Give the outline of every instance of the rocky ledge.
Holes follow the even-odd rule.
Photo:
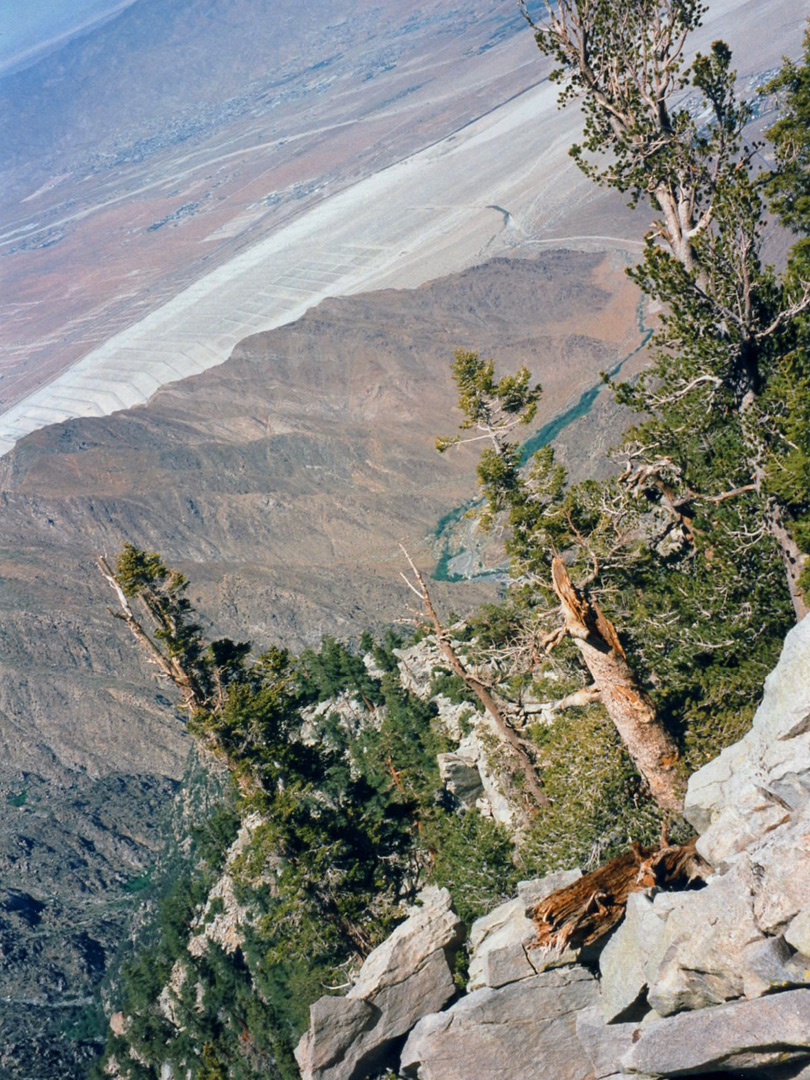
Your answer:
[[[788,635],[779,664],[766,682],[764,698],[749,733],[690,779],[685,814],[700,834],[697,850],[715,870],[701,889],[674,893],[652,890],[631,894],[624,920],[599,951],[553,953],[531,948],[536,930],[529,916],[542,898],[577,879],[578,869],[520,885],[518,896],[473,923],[468,939],[469,979],[464,994],[453,983],[453,968],[464,938],[445,891],[429,890],[420,906],[368,959],[346,997],[323,997],[311,1007],[311,1024],[296,1053],[304,1080],[361,1080],[391,1072],[417,1080],[525,1080],[528,1076],[568,1080],[638,1080],[677,1077],[743,1077],[747,1080],[810,1080],[810,621],[808,617]]]

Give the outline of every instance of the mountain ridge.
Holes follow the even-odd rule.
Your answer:
[[[161,817],[183,773],[189,742],[150,666],[108,610],[115,599],[94,565],[97,552],[113,557],[127,540],[164,553],[190,574],[194,603],[213,620],[206,632],[253,638],[256,644],[314,645],[325,632],[347,637],[397,621],[407,604],[399,580],[401,539],[425,567],[432,558],[424,537],[447,508],[467,498],[473,487],[473,457],[438,458],[431,443],[446,427],[455,396],[448,369],[453,348],[461,344],[494,351],[504,365],[529,358],[548,386],[543,418],[563,408],[577,385],[590,387],[607,359],[637,342],[637,292],[624,276],[624,256],[562,251],[527,259],[501,259],[410,291],[394,291],[326,301],[295,324],[246,340],[225,365],[161,390],[148,405],[108,417],[73,420],[31,434],[0,462],[0,501],[4,515],[0,599],[3,682],[0,691],[0,798],[26,800],[6,815],[0,838],[0,866],[5,888],[58,903],[52,936],[62,951],[38,958],[24,923],[14,923],[23,960],[0,970],[0,996],[15,1000],[21,962],[47,997],[65,971],[74,986],[94,986],[99,974],[86,968],[75,922],[108,953],[121,928],[128,883],[146,874],[160,843]],[[607,442],[617,420],[609,408],[578,451],[578,429],[569,429],[566,454],[580,462]],[[437,598],[454,607],[474,605],[493,591],[491,585],[437,586]],[[110,783],[117,786],[118,817],[98,819]],[[89,881],[96,915],[86,921],[83,881]],[[60,849],[77,853],[57,874],[54,862]],[[20,1022],[11,1003],[4,1006],[8,1031]],[[101,844],[97,820],[109,820],[109,835]],[[563,305],[569,322],[557,327]]]

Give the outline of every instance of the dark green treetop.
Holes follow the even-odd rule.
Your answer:
[[[666,306],[650,372],[622,392],[623,399],[654,418],[631,435],[625,448],[629,461],[643,470],[663,469],[679,506],[692,499],[717,500],[745,494],[754,514],[753,531],[761,530],[780,555],[796,618],[808,611],[801,577],[807,561],[808,493],[784,482],[783,472],[795,475],[807,457],[807,351],[798,347],[810,296],[810,287],[795,273],[779,275],[760,258],[765,215],[752,147],[742,135],[751,110],[736,97],[730,49],[721,41],[686,66],[683,53],[706,8],[699,3],[668,0],[634,0],[618,6],[605,0],[543,0],[541,20],[522,5],[541,50],[555,58],[564,101],[580,98],[585,114],[585,148],[591,155],[609,153],[611,163],[600,171],[578,146],[571,151],[587,175],[638,198],[645,194],[661,215],[648,235],[643,262],[631,273],[647,295]],[[797,138],[805,73],[789,64],[775,83],[788,89],[792,105],[775,130],[778,167],[770,190],[794,228],[806,173]],[[754,535],[749,527],[735,530],[742,552]],[[734,453],[715,454],[713,447],[734,442]],[[702,442],[692,438],[692,426],[701,428]]]

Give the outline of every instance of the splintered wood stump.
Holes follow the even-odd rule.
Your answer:
[[[627,851],[572,884],[549,895],[533,910],[532,917],[537,929],[537,940],[529,947],[561,951],[567,947],[578,948],[592,944],[609,932],[623,918],[629,894],[655,886],[666,889],[684,888],[693,880],[703,877],[710,869],[696,852],[694,839],[685,844],[654,848],[635,844]]]

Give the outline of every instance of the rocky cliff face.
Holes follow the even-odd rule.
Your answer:
[[[655,1080],[685,1076],[743,1077],[747,1080],[806,1080],[810,1075],[810,619],[806,619],[788,635],[779,664],[769,678],[750,733],[690,779],[686,815],[701,833],[697,849],[715,868],[703,888],[677,893],[649,890],[631,895],[626,917],[598,955],[533,951],[535,928],[528,916],[543,897],[573,880],[579,871],[521,884],[519,895],[474,923],[467,945],[471,958],[467,991],[437,1010],[429,1004],[447,981],[447,961],[438,962],[430,989],[421,984],[416,1009],[408,987],[425,978],[424,956],[438,955],[449,943],[439,934],[421,946],[418,958],[396,947],[421,925],[431,925],[433,909],[446,910],[446,898],[435,896],[368,959],[347,998],[323,998],[312,1007],[312,1023],[297,1052],[304,1080],[357,1080],[378,1075],[380,1057],[366,1059],[358,1050],[374,1031],[374,1046],[389,1051],[385,1063],[400,1075],[425,1080],[523,1080],[530,1075],[569,1080]],[[388,1029],[376,1002],[384,987],[377,968],[385,968],[385,985],[395,984],[409,1004]],[[402,1045],[403,1015],[409,1017],[410,1031]]]

